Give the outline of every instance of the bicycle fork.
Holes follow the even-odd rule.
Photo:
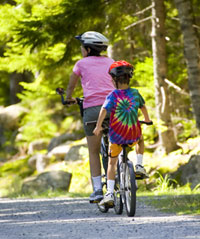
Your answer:
[[[125,201],[125,167],[126,167],[125,163],[125,159],[124,150],[122,150],[119,156],[119,166],[120,182],[120,194],[122,197],[122,203],[126,202]],[[125,153],[126,155],[126,152]]]

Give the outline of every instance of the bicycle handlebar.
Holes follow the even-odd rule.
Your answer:
[[[65,105],[78,104],[80,108],[81,116],[83,116],[83,107],[82,109],[83,102],[83,98],[78,98],[77,96],[76,100],[64,100],[64,96],[63,96],[65,93],[64,89],[59,87],[60,88],[56,88],[56,93],[60,95],[61,97],[62,104]],[[138,121],[142,124],[151,125],[153,125],[153,122],[152,121],[148,122],[144,121]],[[92,121],[84,123],[87,125],[91,124],[95,124],[98,122],[96,121]]]
[[[139,120],[140,124],[153,125],[153,121],[148,122],[144,121],[140,121]]]
[[[62,104],[64,105],[79,104],[77,105],[81,106],[83,102],[83,98],[78,98],[77,96],[76,100],[65,100],[63,94],[64,96],[65,92],[63,88],[56,88],[56,93],[60,95],[61,97]]]

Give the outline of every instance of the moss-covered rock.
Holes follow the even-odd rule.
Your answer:
[[[69,188],[71,180],[72,174],[70,173],[59,170],[58,171],[54,171],[46,172],[42,173],[37,176],[28,178],[23,182],[22,187],[22,193],[25,194],[37,194],[42,193],[48,190],[53,190],[51,191],[60,190],[64,190],[67,192]]]
[[[192,189],[196,187],[200,182],[200,155],[193,155],[188,162],[188,163],[185,164],[180,166],[178,170],[175,173],[171,174],[172,178],[174,178],[181,186],[186,184],[188,183],[190,184]]]

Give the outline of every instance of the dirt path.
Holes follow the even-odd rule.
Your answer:
[[[121,215],[115,215],[113,208],[106,215],[99,212],[96,206],[89,204],[87,199],[45,199],[23,200],[12,200],[0,199],[0,239],[84,239],[109,239],[113,238],[128,239],[158,239],[164,238],[169,239],[200,239],[200,216],[178,216],[170,214],[165,214],[147,206],[142,203],[138,203],[136,216],[133,218],[127,217],[125,212]]]

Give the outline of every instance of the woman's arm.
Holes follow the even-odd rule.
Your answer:
[[[72,99],[72,94],[77,83],[79,78],[78,74],[77,76],[73,71],[70,77],[69,83],[66,91],[66,99]]]

